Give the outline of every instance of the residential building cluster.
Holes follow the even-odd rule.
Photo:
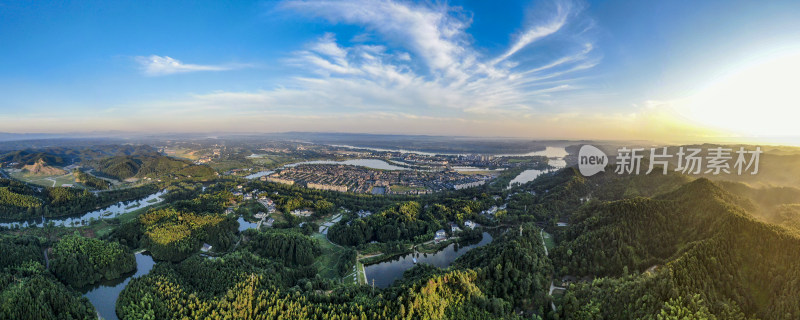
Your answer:
[[[262,180],[286,184],[299,184],[309,188],[342,192],[367,193],[373,193],[374,189],[382,188],[383,193],[392,194],[421,194],[448,189],[459,189],[481,185],[493,177],[485,175],[466,175],[453,171],[390,170],[376,170],[363,167],[347,165],[315,164],[309,164],[285,168],[262,178]]]

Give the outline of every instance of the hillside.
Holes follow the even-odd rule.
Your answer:
[[[189,161],[158,155],[140,155],[138,156],[120,156],[112,157],[93,162],[92,165],[100,174],[120,180],[124,180],[130,178],[154,178],[163,176],[186,177],[192,177],[200,179],[208,179],[216,175],[212,168],[202,165],[195,165]]]
[[[697,316],[717,317],[723,319],[740,317],[774,319],[794,319],[800,316],[800,304],[796,299],[800,289],[800,236],[785,229],[759,221],[744,209],[752,210],[754,206],[750,200],[730,193],[706,179],[697,179],[672,192],[653,198],[635,198],[589,205],[573,217],[572,224],[561,236],[562,243],[551,254],[555,265],[561,266],[560,275],[615,276],[578,285],[565,296],[564,315],[568,318],[589,314],[628,318],[654,318],[656,314],[669,314],[683,310]],[[655,272],[630,277],[654,266]]]
[[[67,165],[66,161],[62,156],[44,151],[26,150],[20,150],[0,155],[0,162],[7,163],[17,163],[19,167],[30,165],[34,165],[37,163],[42,161],[51,165],[60,166]]]
[[[50,166],[40,157],[34,164],[28,165],[23,166],[23,170],[31,174],[38,175],[45,175],[49,176],[56,175],[62,175],[68,173],[64,170]]]
[[[85,161],[116,156],[147,155],[157,155],[157,150],[147,145],[93,145],[95,146],[54,147],[32,148],[8,152],[0,155],[0,162],[5,164],[16,163],[15,167],[20,168],[25,165],[31,165],[41,160],[52,166],[64,166]]]

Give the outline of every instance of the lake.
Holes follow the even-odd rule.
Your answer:
[[[365,266],[365,273],[367,277],[367,282],[370,286],[374,278],[375,286],[382,288],[388,287],[396,280],[402,278],[404,272],[414,266],[413,259],[414,254],[410,253],[405,255],[396,257],[391,260]],[[417,253],[417,257],[418,263],[426,263],[441,268],[446,268],[459,257],[472,249],[483,246],[489,243],[493,240],[492,236],[487,232],[483,232],[481,240],[477,243],[469,245],[460,245],[453,243],[441,250],[435,253]]]
[[[115,280],[105,280],[85,288],[81,290],[94,306],[97,311],[103,319],[118,319],[115,309],[115,305],[120,293],[127,285],[132,277],[140,277],[148,273],[154,267],[155,263],[153,259],[149,254],[143,253],[135,254],[137,266],[137,270],[132,273]]]
[[[543,173],[548,172],[545,170],[530,169],[522,172],[509,182],[509,187],[510,187],[516,184],[523,184],[533,180]]]
[[[142,199],[128,202],[120,202],[105,208],[93,211],[80,215],[55,218],[44,218],[10,222],[0,223],[0,226],[13,228],[16,224],[23,228],[31,226],[43,227],[46,222],[51,221],[57,226],[64,226],[68,227],[75,226],[87,225],[92,218],[97,219],[118,217],[116,216],[156,204],[164,200],[160,197],[168,192],[166,189],[150,195]]]
[[[514,154],[498,155],[496,156],[503,157],[539,156],[544,156],[548,157],[548,164],[555,169],[561,169],[566,167],[566,162],[564,158],[569,153],[562,147],[546,147],[545,150],[531,152],[524,154]],[[551,171],[549,170],[544,170],[530,169],[522,172],[509,182],[509,188],[516,184],[523,184],[532,181],[542,174]]]
[[[245,176],[246,179],[255,179],[259,178],[263,176],[266,176],[274,172],[275,171],[269,170],[267,171],[262,171],[249,175]]]
[[[548,158],[560,158],[562,159],[569,154],[564,147],[554,147],[548,146],[543,150],[536,151],[520,154],[498,154],[494,157],[515,157],[536,156],[544,156]]]

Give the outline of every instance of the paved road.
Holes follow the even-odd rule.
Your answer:
[[[548,249],[547,249],[543,234],[543,229],[540,229],[540,235],[542,239],[542,243],[547,257],[548,255],[549,257]]]

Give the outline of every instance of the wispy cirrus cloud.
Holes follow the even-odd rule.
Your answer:
[[[201,71],[224,71],[242,68],[249,66],[244,64],[210,65],[187,64],[168,56],[149,55],[151,56],[139,56],[135,57],[136,62],[140,64],[141,69],[144,74],[150,76],[158,76]]]
[[[487,54],[483,48],[476,47],[467,31],[472,19],[460,9],[439,4],[384,1],[347,0],[335,1],[285,1],[279,8],[331,22],[358,26],[371,37],[355,41],[327,31],[288,55],[284,61],[297,72],[279,80],[277,88],[254,91],[223,91],[195,94],[185,101],[160,101],[159,105],[170,105],[175,112],[182,110],[225,110],[229,114],[247,114],[249,118],[261,114],[305,116],[329,115],[348,116],[366,114],[406,114],[427,119],[524,119],[550,112],[563,112],[557,108],[592,94],[585,84],[585,71],[594,68],[601,59],[592,40],[585,36],[581,6],[566,2],[558,2],[524,23],[524,27],[517,31],[506,49],[494,54]],[[154,74],[225,69],[225,66],[188,65],[177,62],[155,64]],[[539,48],[531,45],[558,34],[557,50],[548,50],[542,55],[530,55]]]
[[[439,4],[417,4],[405,2],[353,0],[339,1],[301,0],[284,2],[281,8],[324,19],[333,22],[360,26],[387,44],[378,46],[359,43],[349,45],[337,40],[334,34],[328,33],[309,45],[307,49],[295,53],[290,60],[301,66],[311,66],[306,70],[320,76],[297,78],[293,85],[300,90],[305,89],[309,94],[342,98],[332,102],[342,107],[342,102],[355,103],[347,106],[397,109],[418,112],[429,112],[435,108],[459,109],[468,113],[484,113],[491,110],[524,112],[533,110],[582,87],[576,74],[594,67],[600,59],[591,40],[573,33],[581,33],[585,28],[575,31],[566,27],[581,18],[581,6],[567,1],[555,2],[548,11],[539,13],[536,19],[529,19],[507,49],[495,57],[487,56],[481,49],[473,47],[470,35],[466,31],[472,21],[461,9]],[[515,61],[522,51],[534,43],[556,33],[561,33],[563,53],[546,62]],[[341,95],[352,95],[346,99]]]
[[[533,25],[517,36],[516,41],[501,55],[492,60],[492,64],[496,64],[507,59],[532,43],[544,38],[557,32],[562,29],[567,21],[568,15],[575,12],[571,2],[557,2],[555,13],[548,19],[550,20],[543,23]]]

